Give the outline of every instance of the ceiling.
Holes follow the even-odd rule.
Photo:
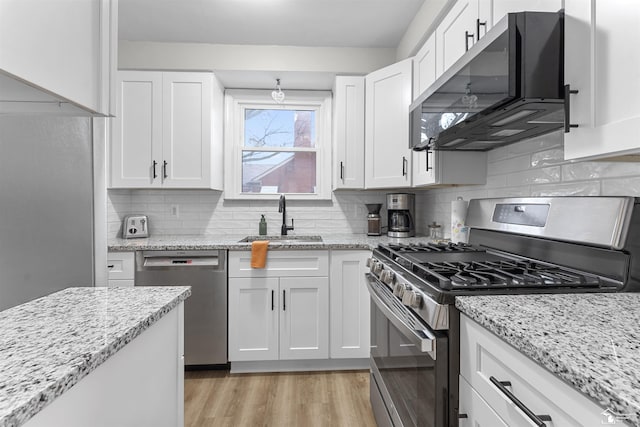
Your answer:
[[[229,44],[341,47],[376,48],[396,48],[411,21],[425,0],[126,0],[119,2],[119,40],[137,41],[181,42]]]

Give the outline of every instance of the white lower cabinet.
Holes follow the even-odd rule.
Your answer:
[[[460,413],[467,416],[460,419],[460,426],[496,426],[505,425],[514,427],[535,425],[532,419],[515,403],[516,399],[549,426],[572,426],[593,427],[605,424],[622,426],[624,422],[605,422],[607,411],[532,360],[527,357],[462,313],[460,321]]]
[[[464,415],[465,418],[459,418],[459,427],[471,426],[476,427],[509,427],[469,384],[461,375],[459,378],[459,397],[460,401],[459,408],[459,413]]]
[[[135,252],[108,252],[107,256],[108,282],[108,287],[134,287],[135,269]]]
[[[334,359],[343,358],[368,358],[370,350],[370,300],[365,281],[365,274],[368,270],[366,266],[366,260],[371,256],[371,252],[367,250],[332,250],[330,264],[330,357]]]
[[[327,359],[329,355],[329,300],[328,251],[269,251],[266,269],[250,269],[250,251],[229,251],[229,362],[254,361]]]

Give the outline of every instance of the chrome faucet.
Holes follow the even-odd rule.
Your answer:
[[[279,212],[283,214],[282,217],[281,235],[286,236],[288,231],[294,229],[294,222],[292,218],[291,222],[292,226],[287,226],[286,223],[286,201],[285,196],[283,193],[280,197],[279,202]]]

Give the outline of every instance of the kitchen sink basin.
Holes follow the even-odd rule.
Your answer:
[[[242,243],[248,242],[252,242],[258,240],[266,240],[271,241],[275,243],[279,242],[284,243],[305,243],[322,242],[322,237],[317,235],[289,235],[285,236],[248,236],[238,241]]]

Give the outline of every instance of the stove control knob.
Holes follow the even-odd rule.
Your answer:
[[[383,270],[380,275],[380,280],[388,285],[392,285],[394,281],[395,277],[395,275],[392,271],[388,270]]]
[[[403,294],[405,290],[405,286],[404,285],[400,283],[396,283],[393,288],[393,294],[397,297],[402,298]]]
[[[366,267],[371,268],[372,266],[375,261],[373,258],[367,258],[366,263]]]
[[[379,275],[383,270],[383,265],[381,262],[375,261],[374,261],[372,267],[371,265],[371,270],[375,275],[379,276]]]
[[[421,303],[421,295],[416,292],[412,290],[405,292],[402,297],[402,303],[406,306],[408,306],[414,308],[419,308]]]

